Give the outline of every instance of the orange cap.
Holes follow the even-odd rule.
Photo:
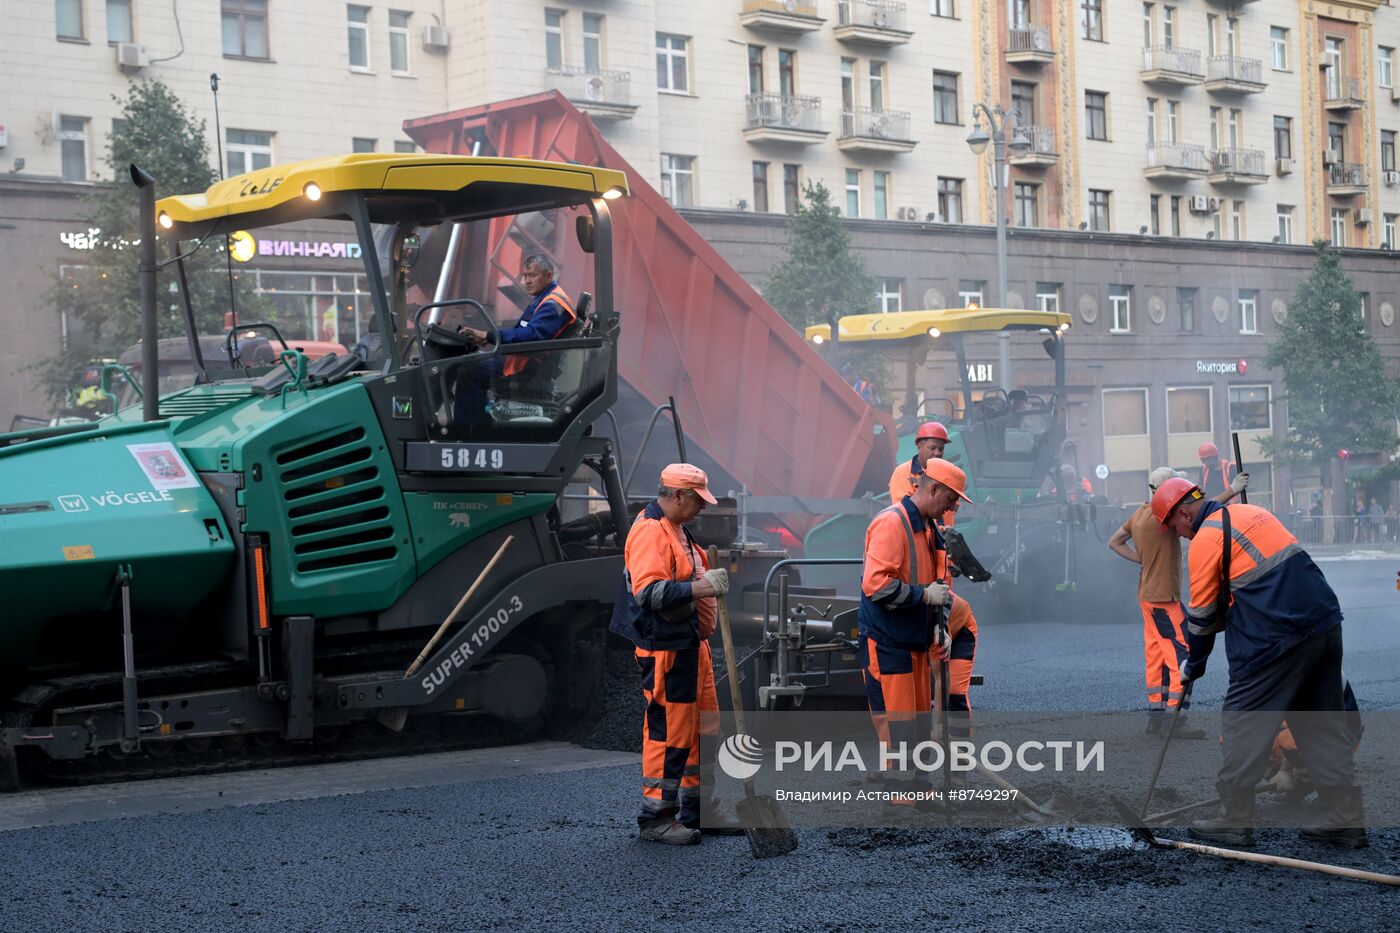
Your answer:
[[[941,458],[931,458],[924,464],[924,472],[930,479],[954,490],[961,499],[970,503],[972,500],[965,494],[966,482],[966,476],[963,470],[948,461]]]
[[[673,463],[663,469],[660,479],[661,485],[674,489],[694,489],[703,500],[714,505],[717,501],[708,489],[708,480],[706,472],[690,463]]]

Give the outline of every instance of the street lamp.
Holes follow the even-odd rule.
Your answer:
[[[1008,305],[1005,185],[1007,149],[1016,157],[1031,151],[1032,143],[1020,130],[1015,112],[1006,110],[998,104],[995,108],[979,102],[974,104],[972,113],[974,126],[966,141],[973,154],[980,155],[986,150],[989,142],[993,144],[995,213],[998,278],[997,300],[1003,308]],[[1011,389],[1010,334],[1004,330],[998,333],[1000,381],[1004,392]],[[983,128],[984,117],[987,125]]]

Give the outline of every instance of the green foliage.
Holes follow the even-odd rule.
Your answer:
[[[1396,448],[1395,419],[1400,412],[1400,385],[1386,376],[1379,348],[1360,324],[1361,298],[1341,268],[1338,254],[1322,239],[1314,243],[1317,255],[1314,271],[1299,286],[1277,340],[1268,349],[1265,365],[1283,371],[1289,425],[1286,441],[1267,445],[1277,459],[1292,464],[1311,464],[1319,467],[1328,486],[1329,468],[1338,449],[1391,452]]]
[[[113,183],[98,185],[86,201],[88,227],[100,229],[100,245],[83,256],[82,267],[71,267],[56,279],[47,296],[54,307],[68,312],[69,330],[67,347],[31,368],[54,402],[61,403],[84,364],[93,358],[114,358],[140,339],[140,316],[138,271],[139,232],[137,195],[127,166],[136,163],[155,177],[157,197],[203,191],[217,180],[206,140],[206,127],[164,83],[157,81],[132,81],[125,99],[113,97],[121,106],[121,116],[115,124],[106,161],[112,172]],[[223,238],[215,234],[186,262],[192,301],[200,334],[219,333],[223,328],[223,313],[230,307]],[[169,290],[178,280],[173,265],[158,272],[158,332],[162,337],[183,335],[184,328],[178,295]],[[240,314],[247,320],[257,304],[248,283],[234,284]],[[163,240],[158,245],[158,258],[163,262],[169,258],[169,243]],[[183,243],[186,252],[194,243]]]

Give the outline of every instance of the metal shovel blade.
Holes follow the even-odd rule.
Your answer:
[[[737,802],[736,811],[742,824],[754,858],[767,858],[783,855],[794,851],[798,844],[796,835],[788,823],[784,813],[771,796],[748,795]]]

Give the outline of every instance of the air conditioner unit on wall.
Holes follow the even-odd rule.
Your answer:
[[[1390,89],[1390,94],[1392,101],[1400,101],[1400,84],[1394,84]]]
[[[1205,196],[1191,196],[1189,199],[1189,210],[1194,213],[1208,213],[1211,209],[1210,203],[1211,199]]]
[[[1385,186],[1392,187],[1400,183],[1400,171],[1385,171],[1383,174],[1383,179]]]
[[[423,33],[423,47],[428,50],[448,50],[450,43],[449,33],[447,27],[437,24],[429,24],[424,26]]]
[[[910,207],[906,206],[899,209],[897,215],[900,219],[913,221],[919,219],[919,210],[915,207]]]
[[[1276,160],[1276,171],[1279,176],[1290,175],[1293,170],[1293,160],[1290,158],[1280,158]]]
[[[1337,163],[1342,161],[1339,153],[1335,150],[1327,149],[1324,153],[1324,164],[1329,165]]]
[[[1215,212],[1219,210],[1221,205],[1221,199],[1215,197],[1211,197],[1208,199],[1210,212]]]
[[[1358,225],[1367,225],[1371,223],[1373,214],[1372,209],[1368,208],[1357,208],[1355,211],[1355,223]]]
[[[117,43],[115,47],[116,61],[119,67],[125,69],[140,69],[149,66],[149,55],[147,50],[144,46],[134,43]]]

